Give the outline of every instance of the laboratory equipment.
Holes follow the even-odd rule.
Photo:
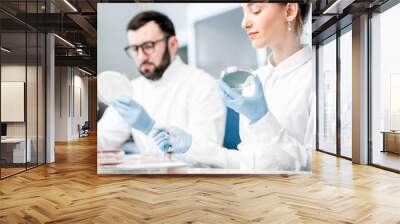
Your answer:
[[[133,93],[132,86],[126,75],[113,71],[104,71],[98,75],[97,79],[98,81],[97,85],[98,91],[98,97],[100,101],[107,105],[110,105],[114,99],[121,97],[131,97]]]
[[[227,68],[221,72],[221,79],[231,88],[241,93],[244,88],[251,86],[254,82],[255,74],[251,70],[245,69],[240,69],[236,66],[232,66]]]

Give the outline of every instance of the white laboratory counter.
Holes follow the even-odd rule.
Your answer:
[[[311,174],[311,172],[276,171],[268,170],[238,169],[227,169],[203,167],[196,167],[186,163],[177,156],[170,158],[168,156],[160,155],[121,155],[121,151],[111,151],[107,152],[98,152],[97,174],[162,174],[173,175],[210,174],[214,175],[223,174],[228,174],[232,175],[237,174],[289,174],[287,175],[296,174]]]

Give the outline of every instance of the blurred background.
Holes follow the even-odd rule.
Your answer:
[[[139,3],[134,4],[126,3],[100,3],[98,6],[97,28],[98,32],[97,45],[97,73],[110,70],[126,74],[129,79],[137,78],[140,74],[134,61],[125,54],[124,49],[128,44],[126,27],[130,20],[137,14],[143,11],[152,10],[161,12],[168,16],[174,24],[179,44],[178,54],[184,62],[190,65],[195,66],[207,72],[215,78],[219,78],[221,71],[230,66],[237,66],[241,68],[255,69],[266,64],[269,49],[261,49],[257,50],[252,47],[244,29],[241,26],[243,15],[242,9],[240,3],[155,3],[151,4]],[[301,43],[311,45],[311,22],[308,21],[305,25],[305,30]],[[105,105],[98,101],[98,119],[100,119],[106,107]],[[307,18],[311,21],[311,15]]]
[[[104,3],[98,5],[98,54],[97,67],[98,73],[108,70],[114,70],[125,74],[131,79],[140,75],[135,64],[131,59],[127,57],[123,49],[128,45],[126,33],[126,27],[129,21],[137,14],[143,11],[149,10],[153,10],[161,12],[168,16],[174,23],[180,47],[178,53],[185,62],[191,65],[196,66],[204,70],[213,76],[218,78],[222,70],[229,66],[236,66],[254,69],[265,64],[268,51],[267,49],[255,50],[248,39],[245,31],[241,28],[241,24],[243,16],[242,10],[239,3],[177,3],[167,4],[163,3],[145,4],[122,4]],[[307,34],[303,38],[304,43],[311,45],[311,23],[307,22],[305,30]]]

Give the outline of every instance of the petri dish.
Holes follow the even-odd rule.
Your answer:
[[[117,72],[113,71],[104,71],[98,75],[97,79],[98,97],[100,101],[107,105],[110,105],[114,99],[124,96],[127,97],[132,97],[132,87],[131,83],[127,77],[127,76]]]
[[[240,69],[236,67],[228,67],[228,68],[222,71],[221,74],[221,78],[228,86],[237,91],[242,92],[243,89],[248,87],[254,83],[254,79],[255,77],[254,73],[250,70],[244,69]]]

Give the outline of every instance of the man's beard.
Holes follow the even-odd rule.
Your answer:
[[[154,80],[153,81],[161,79],[161,78],[163,75],[163,74],[168,67],[170,65],[171,61],[169,53],[168,46],[167,46],[163,55],[160,65],[156,66],[155,67],[154,71],[150,72],[144,72],[140,70],[139,71],[144,77],[150,80]],[[141,65],[146,64],[153,64],[153,65],[155,64],[150,62],[146,61],[141,64]]]

